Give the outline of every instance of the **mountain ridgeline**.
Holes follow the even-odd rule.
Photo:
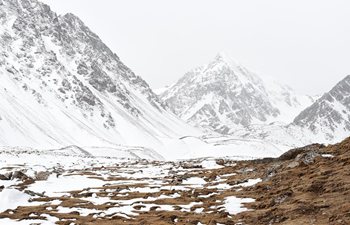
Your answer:
[[[339,82],[334,88],[317,100],[310,96],[297,94],[290,87],[277,83],[266,78],[262,79],[257,75],[233,60],[225,54],[220,53],[211,62],[206,65],[198,67],[185,74],[177,83],[167,88],[159,96],[167,103],[174,113],[189,123],[222,134],[245,139],[257,139],[288,147],[286,148],[301,146],[315,142],[330,143],[338,142],[350,135],[350,76]]]
[[[232,60],[225,53],[220,53],[208,64],[194,69],[186,74],[174,85],[161,94],[161,98],[169,105],[174,112],[182,118],[190,123],[206,127],[223,134],[229,134],[234,130],[243,129],[253,124],[266,124],[277,121],[287,123],[291,122],[294,117],[303,109],[313,103],[313,98],[309,96],[297,95],[290,87],[268,80],[263,80],[254,73]]]
[[[72,14],[58,15],[50,10],[49,6],[34,0],[0,0],[0,132],[0,145],[15,146],[19,145],[45,148],[52,147],[61,147],[74,144],[85,145],[139,145],[152,147],[162,142],[162,138],[178,137],[186,133],[191,134],[194,130],[167,111],[165,106],[141,77],[134,74],[102,41],[99,37],[95,34],[77,17]]]
[[[298,126],[309,129],[314,133],[319,133],[323,134],[324,138],[330,140],[348,136],[350,133],[350,75],[348,75],[333,88],[319,99],[313,104],[301,112],[294,120],[293,125]]]

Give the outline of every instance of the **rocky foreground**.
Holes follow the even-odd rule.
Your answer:
[[[276,159],[271,158],[249,161],[234,161],[226,159],[203,159],[181,162],[165,162],[133,161],[109,159],[76,159],[55,164],[35,165],[29,162],[24,164],[0,164],[0,224],[148,224],[316,224],[350,224],[350,138],[337,145],[325,146],[317,144],[289,151]]]

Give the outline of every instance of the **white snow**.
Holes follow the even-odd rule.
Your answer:
[[[262,181],[262,179],[260,178],[256,178],[258,179],[248,179],[248,181],[241,183],[237,185],[234,185],[234,187],[248,187],[253,186]]]
[[[6,188],[0,192],[0,212],[6,211],[8,209],[15,209],[19,206],[23,206],[30,205],[28,201],[28,200],[32,197],[18,190],[14,189],[8,189]]]
[[[66,195],[68,191],[81,190],[90,187],[99,187],[106,183],[105,182],[98,179],[86,178],[88,177],[80,176],[62,176],[56,177],[56,174],[52,174],[47,181],[38,181],[28,187],[29,190],[39,193],[45,193],[45,195],[47,195],[51,197],[56,197]]]
[[[205,185],[207,183],[203,178],[197,177],[193,177],[189,178],[183,181],[182,183],[185,185],[196,186],[200,186],[198,187]]]
[[[248,210],[247,208],[243,207],[243,203],[250,203],[255,201],[254,199],[250,198],[238,198],[234,196],[230,196],[230,197],[225,198],[224,204],[225,210],[229,213],[234,215],[235,214],[239,214],[237,213],[243,212]]]
[[[218,169],[224,167],[219,165],[218,165],[215,160],[206,160],[201,163],[201,164],[203,168],[204,169]]]

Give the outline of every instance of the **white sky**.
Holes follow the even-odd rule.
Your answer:
[[[155,89],[175,82],[186,72],[195,67],[209,62],[219,51],[224,51],[234,59],[261,76],[270,76],[276,80],[289,85],[301,93],[312,94],[322,93],[327,91],[340,80],[350,73],[350,0],[210,0],[53,0],[41,0],[50,5],[53,10],[61,14],[71,12],[80,17],[122,60],[129,67],[136,73],[142,77]]]

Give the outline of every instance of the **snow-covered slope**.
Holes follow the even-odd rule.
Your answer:
[[[298,147],[314,143],[324,143],[326,144],[339,142],[345,138],[350,136],[350,76],[348,76],[334,86],[330,91],[326,93],[310,106],[305,109],[297,116],[295,118],[293,122],[287,125],[282,124],[252,125],[247,128],[236,131],[232,133],[232,136],[249,139],[256,139],[282,146],[287,148]]]
[[[333,87],[330,91],[325,94],[313,104],[300,113],[294,120],[292,126],[298,126],[311,132],[322,140],[326,141],[330,141],[337,142],[341,140],[350,135],[350,74],[341,81]]]
[[[277,121],[288,123],[303,109],[307,106],[312,104],[313,100],[311,97],[299,95],[295,94],[293,90],[287,86],[268,80],[263,80],[255,74],[232,60],[225,53],[220,53],[208,64],[197,68],[187,73],[174,85],[161,94],[161,98],[166,102],[177,115],[194,125],[199,125],[203,127],[209,128],[223,134],[228,134],[238,129],[242,129],[254,124],[266,124]]]
[[[153,92],[158,95],[162,95],[163,93],[169,89],[169,86],[166,86],[164,87],[153,89]]]
[[[296,93],[292,88],[287,85],[279,83],[268,77],[264,77],[264,85],[268,93],[271,104],[279,110],[279,115],[271,120],[271,122],[281,122],[287,124],[293,121],[294,118],[303,110],[307,107],[314,103],[317,97]]]
[[[48,6],[35,0],[0,0],[0,145],[7,146],[26,146],[38,148],[61,148],[69,145],[90,146],[107,146],[114,147],[120,144],[156,148],[163,145],[164,141],[173,138],[177,138],[187,135],[199,134],[196,130],[187,125],[165,109],[166,107],[153,92],[145,81],[131,71],[100,39],[96,34],[89,30],[80,19],[71,14],[60,16],[51,11]]]

